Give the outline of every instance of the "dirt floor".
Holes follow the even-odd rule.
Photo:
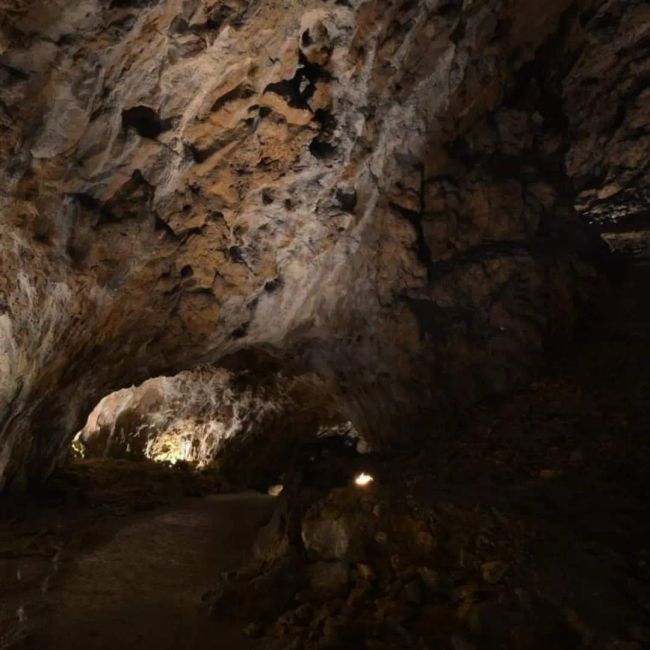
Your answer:
[[[237,568],[246,558],[259,524],[269,516],[272,498],[256,493],[183,497],[180,488],[198,490],[203,486],[164,468],[152,468],[148,473],[177,487],[164,490],[145,480],[146,471],[133,483],[138,467],[127,463],[77,464],[65,479],[82,474],[86,489],[91,481],[95,488],[84,493],[83,504],[67,493],[68,505],[59,503],[58,508],[29,506],[22,516],[5,516],[0,534],[0,648],[28,648],[38,650],[141,648],[167,649],[220,647],[234,650],[258,647],[241,634],[242,623],[209,618],[200,597],[212,586],[221,572]],[[113,477],[113,488],[101,483],[103,476]]]

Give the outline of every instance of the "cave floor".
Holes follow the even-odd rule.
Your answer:
[[[235,650],[258,647],[241,633],[242,622],[226,621],[208,617],[200,598],[214,583],[220,572],[238,568],[248,553],[256,530],[271,508],[271,498],[257,493],[178,498],[168,506],[146,504],[145,512],[129,512],[110,504],[93,517],[86,508],[63,508],[59,515],[41,511],[4,526],[0,538],[2,575],[0,609],[0,648],[31,648],[39,650],[141,648],[167,649],[219,647]]]

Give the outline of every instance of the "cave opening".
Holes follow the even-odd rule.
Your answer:
[[[67,463],[92,469],[97,463],[107,471],[126,460],[132,470],[140,464],[154,463],[207,477],[221,489],[281,492],[285,481],[290,481],[330,488],[351,483],[364,486],[374,480],[361,469],[371,467],[371,446],[336,409],[320,403],[312,403],[303,394],[300,401],[290,394],[295,386],[282,386],[283,377],[274,377],[274,386],[252,383],[222,368],[206,367],[174,376],[155,377],[139,385],[119,390],[104,397],[91,412],[83,428],[72,437]],[[239,467],[233,470],[243,456],[250,469],[245,472]],[[276,448],[272,467],[265,466],[271,459],[268,446]]]

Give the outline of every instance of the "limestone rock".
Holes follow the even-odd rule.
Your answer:
[[[524,381],[538,368],[548,345],[568,336],[598,283],[594,267],[605,250],[579,222],[578,213],[597,221],[603,215],[640,219],[646,191],[647,115],[643,83],[648,57],[634,55],[646,39],[647,7],[641,2],[587,0],[539,2],[433,2],[426,0],[323,2],[169,0],[147,3],[124,2],[19,0],[0,15],[0,489],[47,477],[96,403],[113,390],[203,365],[243,365],[260,374],[269,360],[294,373],[314,373],[313,394],[333,404],[377,448],[429,431],[432,418]]]

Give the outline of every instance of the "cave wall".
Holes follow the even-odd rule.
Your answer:
[[[590,185],[582,183],[579,210],[574,209],[574,178],[605,179],[613,161],[600,157],[603,175],[590,174],[590,120],[599,120],[602,101],[583,107],[583,85],[603,94],[610,78],[593,69],[603,50],[618,57],[615,33],[643,77],[639,48],[645,44],[643,3],[582,0],[394,0],[306,1],[256,0],[82,0],[78,2],[22,0],[0,8],[0,485],[21,486],[48,474],[97,401],[112,390],[158,375],[234,358],[273,358],[294,372],[315,373],[346,419],[379,445],[431,430],[430,417],[522,382],[539,366],[549,345],[567,338],[598,284],[596,267],[603,251],[582,224]],[[636,124],[632,113],[601,125],[606,138]],[[631,64],[622,66],[615,86],[638,74]]]

